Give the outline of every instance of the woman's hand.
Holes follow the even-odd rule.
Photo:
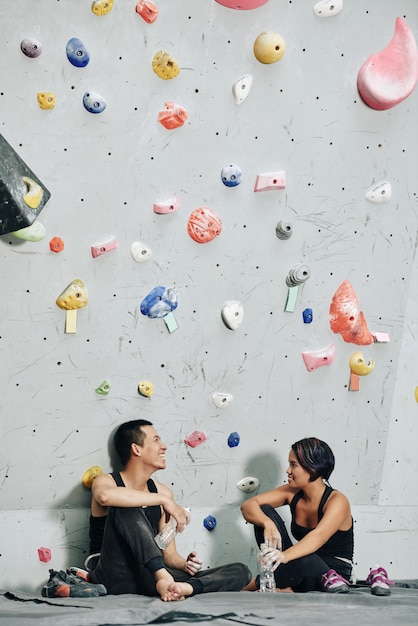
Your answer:
[[[280,533],[274,522],[270,521],[266,522],[264,528],[264,540],[268,547],[275,549],[281,550],[282,546],[282,542]]]
[[[283,552],[281,550],[272,548],[268,546],[262,553],[264,559],[265,564],[274,572],[281,563],[286,563],[286,559]]]
[[[196,552],[193,551],[187,556],[186,561],[185,571],[192,576],[199,572],[201,570],[202,566],[202,561],[197,557]]]

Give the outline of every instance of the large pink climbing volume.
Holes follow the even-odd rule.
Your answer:
[[[414,36],[404,20],[398,17],[396,21],[395,31],[391,41],[381,52],[371,55],[362,66],[358,74],[357,83],[358,90],[362,98],[367,105],[376,110],[386,110],[395,106],[407,98],[414,89],[418,79],[418,50]]]

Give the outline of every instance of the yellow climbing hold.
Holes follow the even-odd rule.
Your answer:
[[[91,7],[92,12],[99,16],[105,15],[110,12],[114,5],[114,0],[94,0]]]
[[[88,292],[82,280],[78,279],[74,279],[58,297],[55,302],[59,308],[66,310],[72,310],[81,308],[87,305],[88,301]]]
[[[37,98],[40,108],[46,110],[53,109],[55,106],[56,101],[55,94],[51,92],[38,92],[37,97]]]
[[[154,71],[158,76],[164,80],[171,79],[175,78],[180,72],[180,67],[176,59],[169,54],[163,50],[158,50],[155,54],[153,58],[152,65]]]
[[[93,466],[91,467],[85,471],[82,477],[82,484],[87,488],[91,488],[94,479],[98,476],[102,475],[103,473],[102,469],[98,466]]]
[[[271,30],[268,30],[261,33],[255,40],[253,49],[256,59],[263,64],[270,64],[279,61],[284,55],[286,48],[285,42],[282,36]]]
[[[37,209],[41,201],[43,194],[43,190],[40,185],[30,178],[25,176],[21,178],[27,187],[27,193],[23,197],[24,202],[32,209]]]

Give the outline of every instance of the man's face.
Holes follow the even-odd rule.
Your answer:
[[[165,469],[166,465],[165,453],[168,447],[162,442],[160,437],[153,426],[143,426],[142,430],[145,434],[141,456],[144,463],[156,470],[159,469]]]

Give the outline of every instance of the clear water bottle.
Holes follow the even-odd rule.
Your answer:
[[[263,542],[260,546],[260,550],[257,557],[260,580],[260,592],[275,592],[276,588],[276,584],[275,580],[274,573],[268,563],[268,558],[266,558],[265,553],[268,546]]]
[[[165,550],[171,542],[177,535],[176,528],[176,522],[175,518],[171,516],[168,522],[158,534],[154,538],[157,545],[161,550]],[[190,507],[183,507],[189,512],[190,512]]]
[[[169,521],[163,528],[155,537],[155,541],[157,545],[161,550],[165,550],[171,542],[176,536],[176,523],[174,518],[170,517]]]

